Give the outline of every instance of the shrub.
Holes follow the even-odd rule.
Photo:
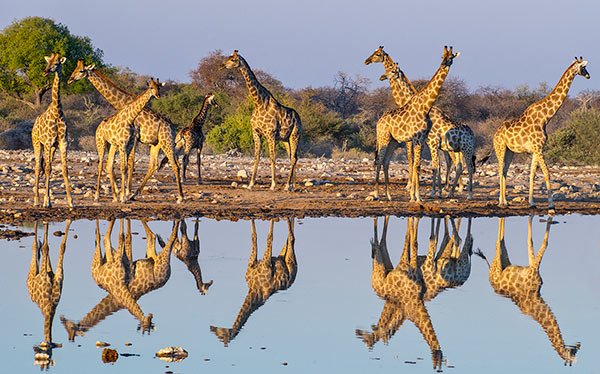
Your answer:
[[[545,154],[548,161],[575,165],[588,164],[592,164],[596,165],[600,164],[600,149],[597,144],[600,144],[600,111],[596,109],[578,110],[572,112],[569,117],[565,126],[551,135],[547,144]]]

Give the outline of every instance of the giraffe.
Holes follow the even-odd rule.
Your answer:
[[[114,220],[109,221],[108,227],[104,239],[105,255],[102,254],[100,233],[98,220],[96,220],[96,246],[91,268],[93,277],[98,286],[108,292],[120,306],[126,308],[141,323],[141,327],[143,332],[150,329],[152,325],[152,314],[145,315],[132,294],[128,286],[133,275],[131,269],[131,264],[125,252],[126,242],[125,235],[123,231],[124,222],[121,218],[118,245],[116,252],[112,247],[110,238],[114,224]]]
[[[180,176],[179,165],[175,156],[174,147],[174,139],[175,135],[172,124],[169,120],[148,108],[143,108],[134,121],[139,142],[146,144],[150,147],[150,160],[147,172],[138,188],[130,198],[135,199],[143,189],[148,180],[152,177],[158,168],[158,154],[162,150],[169,162],[176,180],[178,192],[177,203],[181,203],[183,199],[183,191]],[[69,84],[86,77],[99,92],[115,109],[119,110],[131,102],[136,97],[118,87],[104,75],[95,68],[95,64],[85,65],[83,60],[78,60],[76,67],[68,80]],[[134,165],[135,149],[130,154],[131,159],[127,163]],[[131,181],[132,168],[129,177]]]
[[[44,339],[39,345],[34,348],[36,352],[35,363],[46,369],[55,362],[52,359],[52,349],[60,346],[53,341],[52,334],[52,325],[57,306],[61,297],[63,282],[63,262],[71,220],[66,220],[65,233],[61,241],[57,263],[56,272],[53,271],[50,259],[48,239],[48,223],[44,222],[44,229],[43,242],[38,240],[38,222],[34,221],[34,237],[32,247],[32,256],[27,281],[27,288],[32,301],[40,308],[44,318]]]
[[[472,199],[472,179],[475,168],[475,149],[476,145],[474,133],[471,128],[465,125],[453,123],[445,113],[434,105],[429,112],[429,118],[431,122],[431,128],[427,137],[427,143],[430,149],[432,161],[433,178],[431,198],[434,198],[436,193],[441,197],[441,173],[439,161],[438,149],[442,151],[445,158],[447,167],[446,180],[446,186],[449,180],[451,159],[457,169],[454,182],[449,192],[449,197],[453,197],[456,187],[463,169],[463,158],[469,175],[468,199]],[[399,108],[404,106],[413,95],[417,94],[417,90],[409,79],[388,54],[384,50],[382,45],[365,60],[365,64],[383,62],[386,72],[380,77],[380,81],[388,78],[394,99]],[[412,157],[407,142],[407,152],[409,152],[409,175],[411,172],[410,164]],[[388,165],[384,165],[384,170],[389,167],[389,160]]]
[[[387,165],[395,147],[388,147],[392,139],[398,142],[412,141],[413,145],[413,160],[412,173],[409,177],[410,185],[410,201],[421,201],[419,190],[419,172],[422,144],[425,140],[431,126],[428,114],[448,73],[454,59],[460,54],[453,53],[453,49],[445,46],[442,57],[442,63],[427,85],[410,99],[403,107],[388,111],[380,118],[377,124],[377,139],[375,163],[375,186],[374,197],[378,198],[379,182],[379,173],[382,164]],[[384,174],[387,199],[391,200],[389,189],[389,176],[385,167]],[[385,153],[382,157],[380,153],[385,148]]]
[[[62,75],[62,67],[67,57],[62,57],[57,53],[53,53],[49,56],[45,56],[46,67],[42,75],[47,76],[50,72],[54,72],[54,77],[51,94],[51,102],[46,111],[36,118],[32,130],[32,142],[35,160],[34,171],[35,177],[34,188],[34,206],[39,206],[39,179],[43,164],[46,180],[43,208],[51,207],[50,194],[50,179],[54,154],[58,147],[61,157],[62,172],[66,191],[67,203],[70,209],[74,207],[71,195],[71,187],[69,181],[67,162],[67,123],[62,108],[60,93],[60,82]]]
[[[443,354],[429,314],[424,304],[425,284],[419,268],[417,255],[418,249],[417,241],[419,217],[408,217],[406,234],[403,251],[399,262],[394,269],[390,260],[386,239],[389,217],[386,217],[381,241],[377,241],[377,218],[375,218],[374,237],[371,242],[373,263],[372,278],[372,286],[376,294],[385,301],[383,309],[379,320],[370,333],[359,329],[355,331],[357,337],[361,338],[370,350],[378,340],[383,340],[386,344],[407,319],[413,322],[423,336],[431,351],[433,368],[441,371]]]
[[[536,255],[534,251],[532,233],[532,214],[528,218],[528,256],[529,262],[528,266],[519,266],[511,264],[505,244],[504,236],[505,228],[505,217],[500,217],[498,223],[498,232],[495,255],[489,269],[489,282],[496,293],[511,299],[515,303],[522,313],[531,317],[542,327],[555,351],[564,362],[570,366],[576,361],[576,354],[580,347],[580,342],[573,346],[565,344],[556,318],[547,304],[541,296],[540,291],[543,283],[539,272],[539,268],[547,247],[552,219],[548,219],[543,240]],[[479,251],[476,254],[485,259],[483,252]]]
[[[171,273],[170,264],[171,252],[175,247],[178,223],[174,222],[170,238],[166,244],[159,235],[154,234],[146,222],[141,221],[146,233],[146,254],[144,258],[133,261],[131,223],[127,218],[126,223],[126,232],[124,240],[125,252],[129,266],[127,270],[131,276],[127,287],[134,300],[138,300],[144,295],[164,286],[169,279]],[[67,332],[70,341],[74,341],[76,336],[83,336],[86,332],[109,316],[124,308],[120,301],[113,295],[109,293],[77,323],[61,316],[61,321]],[[144,328],[143,332],[149,332],[153,327],[151,323],[139,328]],[[157,239],[163,250],[157,255],[156,250],[156,243]]]
[[[189,163],[189,158],[191,151],[195,148],[197,151],[197,155],[198,175],[197,184],[202,184],[201,169],[201,154],[205,137],[202,130],[209,110],[211,106],[218,106],[214,101],[215,96],[211,92],[205,96],[199,113],[194,118],[190,124],[178,132],[175,139],[175,151],[177,156],[183,151],[183,161],[181,167],[181,176],[182,182],[186,182],[186,170]],[[168,157],[163,157],[159,167],[159,171],[168,161]]]
[[[117,113],[102,121],[98,126],[96,130],[95,138],[98,155],[98,172],[96,188],[94,199],[98,202],[99,198],[100,183],[103,167],[103,162],[106,145],[110,144],[107,162],[107,173],[109,177],[113,196],[113,201],[116,202],[118,191],[115,181],[113,170],[114,155],[118,149],[120,159],[121,182],[120,201],[124,203],[129,194],[130,180],[133,168],[133,159],[130,154],[134,152],[136,137],[136,129],[134,125],[134,120],[152,98],[160,98],[159,89],[162,84],[157,80],[150,79],[148,82],[148,89],[141,94],[128,104],[117,111]],[[128,177],[129,181],[126,182],[125,170],[129,168]]]
[[[532,155],[529,190],[529,207],[535,207],[533,196],[533,187],[535,174],[538,164],[543,173],[548,197],[549,210],[553,211],[554,207],[548,169],[543,157],[543,147],[547,139],[546,126],[561,106],[566,98],[569,89],[576,75],[580,75],[589,80],[590,76],[586,68],[587,62],[581,57],[572,62],[566,70],[552,91],[544,98],[528,107],[521,116],[515,119],[504,121],[494,135],[493,140],[493,146],[498,162],[498,172],[500,181],[499,206],[503,207],[507,206],[506,193],[506,176],[515,153],[528,153]]]
[[[189,271],[194,277],[198,291],[203,295],[207,293],[209,288],[213,283],[213,279],[208,282],[203,282],[201,269],[198,262],[198,258],[200,251],[200,242],[198,236],[199,220],[196,218],[194,226],[194,235],[193,240],[190,240],[187,234],[187,226],[185,220],[181,220],[180,224],[181,234],[181,240],[175,245],[174,252],[175,256],[183,262],[187,267]]]
[[[266,247],[262,260],[257,260],[257,238],[254,220],[251,221],[252,235],[252,245],[246,273],[246,279],[249,289],[246,297],[231,328],[216,327],[211,325],[210,329],[226,347],[237,335],[252,313],[265,303],[271,295],[279,291],[288,289],[294,283],[297,271],[297,263],[294,249],[295,243],[293,218],[287,218],[288,237],[278,257],[272,257],[274,219],[271,220]]]
[[[254,108],[251,118],[254,146],[254,160],[252,176],[248,188],[252,189],[254,185],[260,156],[261,136],[265,138],[268,146],[271,164],[271,190],[275,190],[275,141],[280,140],[284,142],[291,162],[290,172],[285,186],[285,190],[293,190],[298,147],[302,131],[302,126],[300,117],[296,111],[279,103],[269,91],[260,83],[244,58],[235,50],[232,55],[227,58],[222,67],[228,69],[238,68],[243,76],[254,103]]]

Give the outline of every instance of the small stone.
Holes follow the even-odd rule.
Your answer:
[[[117,361],[119,355],[117,351],[113,349],[108,348],[104,348],[102,352],[102,361],[105,363],[113,363]]]
[[[238,183],[234,181],[234,182],[231,183],[231,186],[234,187],[238,187]]]
[[[65,233],[59,230],[58,230],[54,232],[53,231],[53,235],[57,237],[60,237],[65,235]]]
[[[127,342],[123,345],[128,346],[132,346],[132,343],[131,342]]]
[[[237,172],[237,176],[240,180],[244,180],[248,178],[248,174],[246,170],[244,169],[242,169]]]
[[[110,343],[105,342],[101,341],[98,341],[95,343],[97,347],[106,347],[110,346]]]

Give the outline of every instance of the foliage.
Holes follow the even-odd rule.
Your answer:
[[[566,164],[583,165],[600,165],[600,149],[597,144],[600,144],[600,110],[594,109],[587,110],[577,110],[571,113],[565,126],[550,136],[545,153],[549,161]]]
[[[33,106],[39,106],[43,95],[50,87],[51,78],[42,76],[45,65],[44,57],[56,52],[68,58],[63,67],[63,74],[71,73],[79,57],[101,65],[103,52],[99,49],[93,47],[90,38],[72,35],[66,26],[49,19],[38,17],[29,17],[15,22],[0,32],[0,91],[5,93]],[[33,101],[29,100],[33,95]]]
[[[223,152],[236,149],[244,153],[248,154],[252,153],[253,147],[253,143],[252,132],[250,122],[250,118],[252,111],[252,103],[249,99],[239,106],[236,112],[226,117],[222,123],[214,127],[208,133],[206,139],[207,144],[216,152]]]

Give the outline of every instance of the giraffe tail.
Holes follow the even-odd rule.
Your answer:
[[[473,252],[476,255],[481,258],[487,263],[489,269],[490,265],[490,264],[486,257],[483,253],[480,248],[477,248],[477,250]]]
[[[492,147],[486,152],[485,156],[482,157],[477,164],[479,166],[481,166],[485,164],[490,158],[491,157],[493,152],[493,148]],[[475,164],[476,157],[474,154],[473,156],[473,162],[475,166]]]

